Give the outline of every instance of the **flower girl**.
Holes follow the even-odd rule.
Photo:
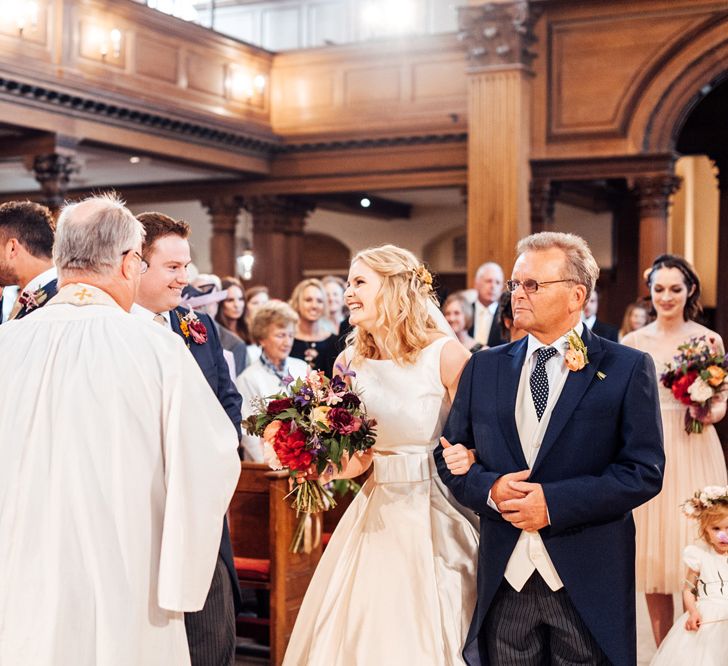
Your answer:
[[[650,666],[682,666],[689,663],[704,666],[724,666],[728,657],[728,486],[708,486],[684,503],[682,507],[685,514],[698,521],[700,537],[708,548],[690,544],[684,550],[683,558],[688,568],[683,593],[684,605],[687,610],[675,623],[652,661]]]

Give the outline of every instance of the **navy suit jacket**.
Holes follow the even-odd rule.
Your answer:
[[[595,336],[585,327],[582,336],[588,350],[589,363],[580,371],[570,372],[555,406],[529,479],[543,487],[551,524],[539,531],[546,549],[574,605],[611,662],[621,665],[636,664],[635,593],[634,585],[635,549],[632,510],[661,491],[664,463],[662,429],[654,364],[649,355]],[[439,474],[460,502],[481,515],[477,606],[464,651],[468,665],[488,664],[487,655],[478,654],[478,634],[521,532],[486,504],[488,495],[497,477],[527,468],[516,424],[515,409],[518,387],[527,347],[527,339],[476,353],[465,367],[445,430],[447,439],[477,450],[477,461],[464,476],[451,475],[443,461],[441,445],[434,451]]]
[[[596,319],[594,324],[591,330],[594,334],[612,341],[618,342],[619,330],[618,328],[609,324]]]
[[[206,314],[197,312],[195,313],[207,330],[208,340],[203,344],[198,344],[183,335],[179,320],[188,314],[189,309],[180,306],[169,312],[172,330],[183,338],[213,391],[235,427],[240,440],[242,435],[241,426],[241,415],[242,399],[230,377],[229,370],[213,320]],[[241,611],[242,603],[237,574],[234,563],[232,547],[227,523],[224,519],[222,539],[219,552],[228,570],[234,594],[236,611]]]

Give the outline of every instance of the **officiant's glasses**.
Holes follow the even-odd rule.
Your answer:
[[[134,250],[128,250],[124,252],[123,251],[122,256],[124,256],[131,252],[139,258],[140,262],[140,274],[144,274],[148,269],[148,264],[143,258],[141,254]]]
[[[565,279],[539,282],[534,279],[526,279],[522,281],[516,280],[509,280],[506,282],[506,286],[509,292],[514,293],[521,285],[526,293],[533,293],[537,292],[540,286],[551,284],[567,282],[577,282],[573,279]]]

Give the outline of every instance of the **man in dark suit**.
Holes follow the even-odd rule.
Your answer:
[[[619,342],[619,329],[607,323],[600,321],[597,317],[599,302],[599,297],[598,290],[595,288],[592,292],[584,308],[583,315],[583,319],[584,323],[594,334],[615,342]]]
[[[481,529],[477,608],[463,652],[468,665],[562,663],[635,665],[636,657],[633,508],[652,498],[661,489],[664,459],[655,367],[648,355],[593,336],[580,320],[581,310],[598,276],[598,268],[584,240],[569,234],[541,233],[521,240],[510,284],[515,324],[530,334],[518,342],[475,354],[464,369],[445,431],[446,441],[434,451],[439,473],[459,501],[481,515]],[[465,473],[452,474],[447,467],[449,440],[476,450],[476,460]]]
[[[18,284],[21,289],[15,304],[10,313],[8,319],[20,319],[39,307],[43,306],[57,291],[57,275],[52,259],[52,250],[54,238],[55,222],[49,209],[37,203],[26,202],[8,202],[0,205],[0,288]],[[0,321],[2,317],[2,309],[0,309]]]
[[[231,379],[214,323],[208,315],[179,306],[183,290],[187,284],[187,267],[191,260],[188,238],[190,229],[187,223],[175,220],[159,213],[144,213],[137,216],[146,231],[142,253],[147,269],[143,272],[137,297],[138,308],[132,311],[141,316],[148,316],[182,337],[214,392],[241,436],[241,397]],[[240,607],[240,593],[227,524],[224,522],[219,555],[209,594],[202,611],[184,614],[192,666],[220,666],[235,663],[235,616]]]
[[[500,322],[500,309],[498,304],[503,288],[504,277],[502,269],[497,263],[488,262],[481,265],[476,271],[473,286],[477,293],[473,314],[473,323],[468,333],[477,343],[483,346],[492,347],[503,344],[508,341],[502,337]]]

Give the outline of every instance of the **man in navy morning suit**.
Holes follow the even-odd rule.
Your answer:
[[[13,201],[0,205],[0,288],[16,284],[21,288],[17,299],[7,319],[20,319],[44,304],[57,293],[57,274],[52,259],[52,250],[55,232],[55,222],[51,212],[47,207],[28,201]],[[0,323],[4,320],[0,306]]]
[[[179,305],[184,287],[188,284],[187,267],[191,260],[188,238],[190,229],[188,224],[158,213],[144,213],[136,217],[144,226],[146,234],[142,252],[145,266],[137,296],[138,306],[131,312],[141,316],[148,316],[182,337],[212,389],[241,436],[241,411],[242,399],[231,379],[216,328],[208,315],[194,312]],[[219,556],[208,596],[203,609],[196,613],[184,614],[192,666],[221,666],[235,663],[235,616],[241,605],[240,592],[226,520],[223,527]]]
[[[515,324],[530,334],[519,342],[474,354],[464,370],[445,431],[445,441],[434,451],[439,473],[459,501],[482,516],[477,607],[463,653],[469,665],[576,663],[627,666],[636,663],[633,509],[661,491],[664,458],[655,369],[650,356],[594,336],[580,321],[581,310],[598,276],[598,268],[585,242],[577,236],[546,232],[521,240],[510,284]],[[475,462],[465,471],[447,466],[455,447],[449,441],[475,450]]]

